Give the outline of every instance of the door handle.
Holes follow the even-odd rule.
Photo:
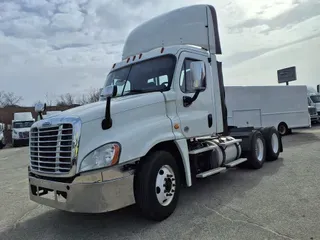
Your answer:
[[[208,114],[208,127],[211,128],[213,123],[212,114]]]

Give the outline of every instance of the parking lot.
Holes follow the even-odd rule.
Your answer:
[[[292,135],[284,137],[284,150],[280,159],[274,162],[267,162],[261,170],[234,169],[222,174],[196,182],[194,186],[183,190],[177,210],[169,219],[160,223],[156,223],[148,221],[139,216],[135,206],[111,213],[101,214],[79,214],[69,213],[45,207],[29,201],[27,176],[28,154],[28,148],[11,148],[0,150],[0,176],[1,180],[0,209],[0,239],[16,240],[15,239],[77,240],[128,239],[220,239],[245,239],[320,239],[320,147],[320,126],[310,129],[295,131]]]

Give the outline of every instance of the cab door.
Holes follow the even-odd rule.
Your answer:
[[[179,57],[175,82],[175,89],[177,96],[176,100],[177,114],[180,120],[182,134],[187,138],[210,135],[216,131],[216,118],[214,108],[212,92],[213,83],[212,80],[211,68],[207,56],[188,52],[182,52]],[[192,87],[192,79],[190,69],[190,63],[194,61],[203,61],[205,65],[205,89],[200,92],[196,100],[191,105],[187,106],[184,105],[183,97],[186,96],[192,97],[196,94]]]

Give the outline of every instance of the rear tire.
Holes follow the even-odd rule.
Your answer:
[[[264,137],[266,144],[266,160],[269,161],[273,161],[278,159],[280,153],[281,141],[281,137],[279,133],[275,128],[276,127],[267,127],[262,129],[261,130],[261,131]]]
[[[256,131],[252,133],[250,144],[250,149],[247,154],[247,160],[246,164],[249,168],[256,169],[260,169],[263,165],[266,159],[266,145],[265,140],[261,132],[260,131]]]
[[[180,175],[178,166],[173,156],[169,153],[165,151],[157,151],[149,153],[143,160],[137,170],[134,182],[134,192],[136,203],[144,217],[151,220],[158,221],[166,220],[175,210],[178,202],[180,191]]]
[[[290,129],[288,127],[286,123],[282,122],[278,125],[278,131],[281,136],[284,136],[289,134],[290,133]]]

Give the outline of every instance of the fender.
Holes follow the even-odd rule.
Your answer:
[[[186,181],[187,186],[190,187],[192,186],[192,182],[190,166],[189,156],[189,152],[187,143],[186,139],[179,139],[181,140],[176,140],[174,141],[180,153],[182,160],[184,168],[185,173]]]

